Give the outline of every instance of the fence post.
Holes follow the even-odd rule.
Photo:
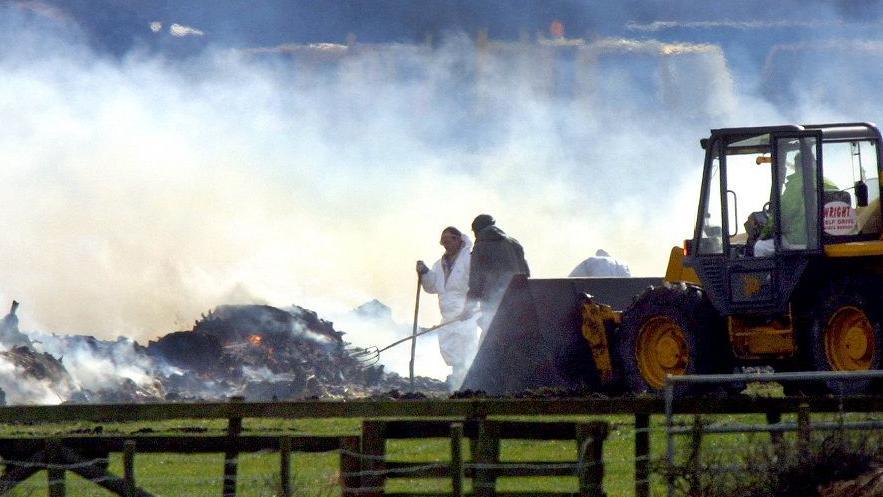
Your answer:
[[[450,469],[452,486],[452,497],[463,497],[463,492],[464,470],[462,454],[463,423],[452,423],[450,429],[451,457]]]
[[[124,482],[126,490],[126,497],[136,497],[136,486],[134,466],[134,462],[136,443],[134,440],[125,440],[123,447],[123,456]]]
[[[345,437],[341,439],[340,456],[340,469],[342,493],[342,497],[353,497],[359,495],[360,479],[359,473],[361,469],[361,462],[359,458],[361,451],[358,437]]]
[[[360,495],[368,497],[378,497],[383,495],[386,478],[384,473],[385,468],[386,436],[385,430],[386,424],[381,421],[365,420],[362,425],[362,451],[363,457],[362,464],[363,472],[368,471],[361,480],[361,490]]]
[[[279,441],[280,447],[280,480],[281,492],[283,497],[291,497],[291,453],[292,441],[290,436],[282,436]]]
[[[808,454],[811,446],[811,436],[812,430],[810,412],[810,407],[807,403],[803,403],[798,406],[797,418],[798,432],[798,453],[803,457]]]
[[[242,417],[231,417],[228,422],[227,437],[228,435],[227,448],[225,452],[223,490],[223,497],[235,497],[236,493],[238,458],[238,438],[242,430]],[[230,402],[234,404],[243,402],[243,397],[238,396],[230,397]]]
[[[649,480],[650,476],[650,415],[646,413],[636,413],[635,418],[635,497],[650,497],[650,492]]]
[[[492,497],[496,495],[495,491],[497,476],[496,466],[499,461],[500,439],[500,423],[480,418],[478,422],[478,435],[476,451],[473,455],[473,460],[476,465],[473,480],[473,496],[478,497]]]
[[[608,434],[608,425],[604,422],[595,422],[575,425],[575,435],[579,459],[579,497],[604,497],[603,486],[604,469],[603,458],[603,444]]]
[[[780,423],[782,418],[780,412],[776,411],[768,411],[766,414],[766,418],[767,424],[771,425],[775,425]],[[777,450],[781,447],[782,437],[782,432],[778,432],[770,431],[770,440],[775,449]]]
[[[60,467],[62,462],[61,451],[61,441],[57,438],[51,438],[46,440],[45,445],[47,470],[48,492],[48,497],[65,497],[66,491],[65,470]]]
[[[701,459],[701,455],[703,435],[703,429],[702,420],[700,415],[695,415],[693,425],[691,436],[691,449],[689,463],[690,467],[688,472],[690,480],[690,495],[694,497],[698,497],[702,495],[702,489],[701,480],[702,476]]]

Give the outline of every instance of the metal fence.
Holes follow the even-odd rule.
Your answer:
[[[755,373],[720,375],[694,375],[668,376],[664,390],[666,443],[664,473],[668,497],[684,494],[692,496],[706,495],[708,485],[722,485],[728,475],[742,475],[775,470],[764,462],[783,457],[783,450],[789,450],[798,457],[806,457],[827,433],[836,432],[845,443],[849,435],[883,428],[883,414],[868,405],[856,412],[852,411],[862,397],[845,395],[845,388],[838,389],[841,393],[828,396],[824,400],[838,404],[837,410],[826,409],[824,414],[813,414],[813,402],[820,398],[807,397],[791,412],[775,409],[759,412],[755,416],[710,415],[699,412],[687,413],[678,406],[677,388],[701,385],[712,387],[709,391],[728,391],[732,385],[768,385],[772,383],[787,385],[792,382],[807,384],[826,382],[830,388],[838,383],[861,381],[878,381],[883,379],[883,371]],[[771,451],[779,456],[764,456],[764,450]],[[757,434],[769,434],[769,439],[759,439]],[[761,394],[770,393],[769,389],[760,389]],[[752,397],[747,397],[744,402],[752,404]],[[722,442],[721,437],[730,437]]]

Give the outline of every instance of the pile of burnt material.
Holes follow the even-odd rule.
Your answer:
[[[164,362],[181,373],[169,373],[163,382],[171,398],[203,398],[212,390],[244,395],[249,400],[308,398],[348,398],[370,396],[386,391],[407,389],[408,381],[395,374],[385,372],[383,366],[366,364],[355,358],[343,338],[344,333],[334,330],[332,323],[319,318],[315,312],[296,306],[286,310],[264,305],[228,305],[218,307],[197,321],[192,331],[172,333],[148,344],[145,351],[157,361]],[[444,395],[444,383],[429,378],[418,378],[414,387],[430,395]]]
[[[244,396],[247,400],[338,399],[399,395],[409,389],[408,380],[384,370],[383,366],[363,363],[330,322],[320,319],[315,312],[295,306],[286,310],[263,305],[220,306],[198,320],[192,330],[173,332],[142,346],[130,339],[100,340],[88,335],[24,334],[19,329],[15,302],[10,312],[0,323],[0,404],[85,403],[221,400],[234,396]],[[415,378],[415,389],[428,396],[446,396],[445,385],[434,378]]]

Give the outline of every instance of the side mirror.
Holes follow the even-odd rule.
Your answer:
[[[863,181],[860,180],[855,183],[854,188],[855,193],[856,197],[857,207],[864,207],[868,206],[868,189],[867,184]]]

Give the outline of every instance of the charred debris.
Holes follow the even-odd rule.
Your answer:
[[[447,395],[444,382],[430,378],[416,377],[415,387],[419,394],[400,394],[409,388],[408,380],[375,364],[365,364],[352,355],[356,351],[344,339],[345,333],[334,329],[333,324],[320,318],[316,312],[296,306],[286,309],[263,305],[222,305],[203,315],[190,331],[175,331],[142,345],[126,338],[109,341],[81,335],[33,336],[20,332],[16,313],[18,302],[13,302],[12,308],[0,324],[0,384],[3,403],[39,403],[22,393],[21,384],[40,385],[52,393],[59,402],[92,403],[221,400],[235,395],[250,400],[389,398],[406,398]],[[97,365],[101,378],[97,379],[80,370]]]

